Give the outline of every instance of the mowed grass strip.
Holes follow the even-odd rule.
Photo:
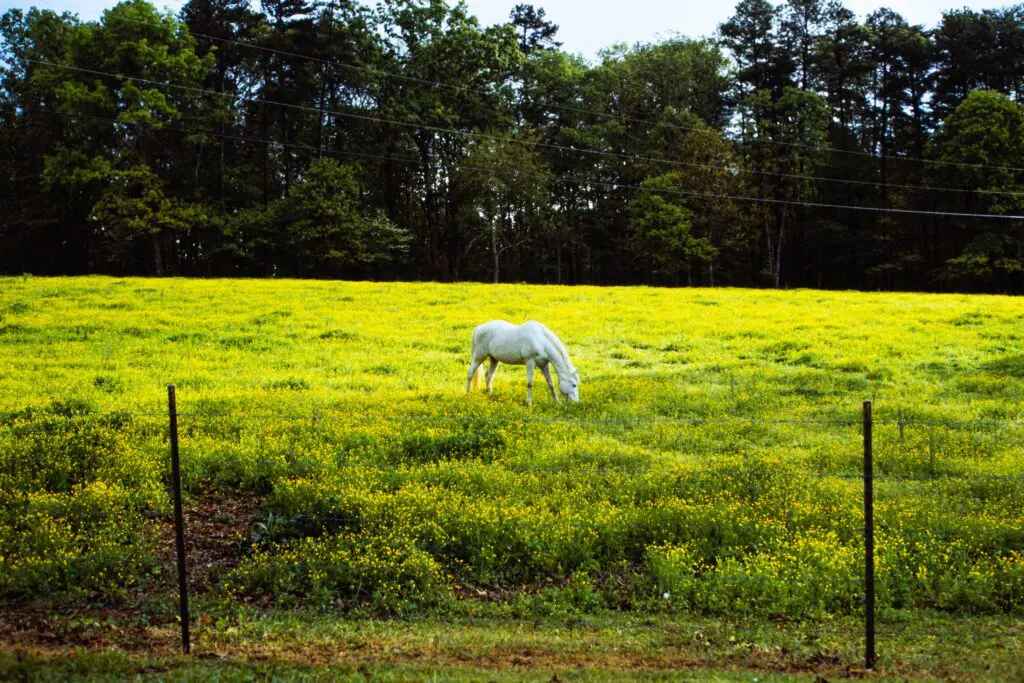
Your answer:
[[[596,622],[589,619],[512,622],[482,618],[445,618],[426,621],[352,620],[303,611],[269,612],[256,616],[239,613],[222,623],[204,622],[198,625],[192,657],[179,656],[174,627],[140,627],[133,646],[124,646],[125,634],[132,626],[103,623],[66,633],[53,625],[63,643],[42,644],[14,633],[0,649],[0,674],[6,679],[92,678],[110,676],[166,680],[385,680],[389,681],[442,680],[548,681],[553,679],[587,681],[607,680],[812,681],[865,676],[861,664],[862,647],[855,620],[839,620],[825,624],[748,623],[720,619],[621,615]],[[996,636],[1014,630],[1013,621],[1003,617],[960,618],[940,616],[880,636],[878,671],[870,676],[878,680],[1018,680],[1022,674],[1024,639]],[[979,650],[988,653],[979,663]]]

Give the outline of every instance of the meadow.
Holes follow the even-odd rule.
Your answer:
[[[835,292],[146,279],[14,277],[0,280],[0,596],[6,604],[89,600],[121,605],[169,583],[166,549],[169,502],[166,386],[177,386],[183,475],[189,509],[209,524],[193,527],[203,570],[196,580],[202,606],[212,614],[243,610],[302,610],[362,617],[524,619],[630,617],[855,623],[862,608],[861,403],[874,401],[878,604],[890,623],[908,623],[924,615],[976,615],[1017,621],[1024,611],[1024,305],[1012,297]],[[526,407],[523,368],[499,368],[493,395],[464,395],[472,328],[493,318],[542,320],[563,339],[582,378],[580,404],[552,403],[538,374],[533,408]],[[234,535],[213,547],[203,532],[229,527]]]

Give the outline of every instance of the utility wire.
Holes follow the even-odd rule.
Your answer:
[[[361,67],[348,62],[335,59],[328,59],[286,50],[281,50],[245,41],[234,40],[197,32],[185,27],[192,36],[267,52],[314,62],[320,65],[379,75],[485,97],[494,96],[494,92],[458,85],[367,67]],[[788,142],[781,140],[765,140],[770,144],[801,147],[818,152],[828,152],[838,154],[860,155],[874,159],[890,159],[900,161],[973,168],[1003,169],[1024,172],[1024,168],[942,161],[892,155],[876,155],[855,150],[842,150],[834,146],[805,144],[801,142]],[[689,132],[702,132],[706,130],[696,127],[624,116],[589,110],[566,104],[544,104],[545,109],[570,112],[631,123],[637,123]],[[971,191],[949,187],[930,187],[926,185],[904,185],[864,180],[848,180],[844,178],[827,178],[804,175],[792,175],[796,177],[837,182],[894,187],[936,190]],[[786,176],[792,174],[778,174],[743,169],[738,172]],[[1014,195],[1009,191],[987,190],[989,194]],[[667,163],[678,163],[671,160],[655,160],[649,159],[645,161],[661,161]]]
[[[341,68],[390,77],[478,96],[492,97],[495,93],[475,88],[450,84],[443,82],[371,67],[361,66],[338,60],[330,60],[274,48],[247,41],[242,41],[194,31],[181,21],[177,23],[193,36],[288,57],[297,58],[330,67]],[[768,144],[801,148],[816,151],[918,163],[932,165],[1017,171],[1024,171],[1024,167],[1018,167],[935,160],[841,149],[833,147],[773,140],[768,140]],[[639,123],[690,132],[704,132],[700,128],[608,113],[567,105],[545,104],[543,108],[568,111],[633,123]],[[799,175],[795,177],[832,182],[939,191],[966,191],[956,188],[946,188],[923,186],[890,184],[871,181],[860,181]],[[979,194],[1016,194],[1012,192],[997,191],[978,191]],[[775,175],[766,172],[736,169],[740,172]],[[140,20],[128,19],[129,22],[143,24]],[[671,164],[671,160],[660,160]],[[729,170],[724,167],[713,167]],[[41,0],[52,4],[49,0]]]
[[[557,182],[619,190],[637,190],[677,196],[717,199],[751,203],[909,215],[998,220],[1024,220],[1024,215],[1007,215],[948,212],[838,204],[712,193],[682,190],[670,190],[616,182],[574,178],[536,173],[515,173],[519,177],[529,177]],[[314,107],[276,101],[254,96],[239,96],[246,101],[321,114],[328,114],[372,122],[464,136],[470,139],[485,139],[534,146],[551,147],[567,151],[582,152],[587,151],[570,147],[477,133],[358,114],[321,109]],[[64,69],[151,85],[175,88],[193,93],[235,98],[231,94],[195,87],[56,63],[45,60],[26,59],[31,62]],[[492,172],[496,169],[463,165],[464,168]],[[602,152],[600,154],[632,158],[625,155]],[[266,140],[266,144],[290,144]]]

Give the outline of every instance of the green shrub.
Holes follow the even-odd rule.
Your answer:
[[[245,595],[269,597],[279,605],[306,604],[326,607],[337,606],[348,608],[364,605],[383,612],[404,613],[437,604],[447,595],[448,589],[441,567],[429,554],[417,548],[414,542],[398,532],[378,535],[342,533],[336,535],[295,540],[273,550],[259,550],[236,569],[228,579],[229,587]]]
[[[23,496],[5,492],[0,499],[0,597],[39,597],[61,592],[82,595],[99,590],[111,599],[122,594],[126,588],[137,583],[144,576],[144,566],[152,557],[152,535],[145,532],[145,524],[136,504],[136,494],[121,487],[93,482],[76,486],[69,493],[36,493]]]
[[[718,614],[739,614],[763,616],[785,616],[795,618],[821,618],[828,614],[850,612],[856,605],[860,589],[859,548],[843,543],[833,534],[823,531],[813,537],[779,541],[763,550],[740,557],[724,558],[716,564],[707,564],[694,544],[651,546],[647,552],[647,563],[658,596],[674,607]]]

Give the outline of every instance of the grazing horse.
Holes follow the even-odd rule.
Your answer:
[[[559,391],[569,400],[575,402],[579,400],[579,373],[571,363],[566,348],[554,333],[541,323],[530,321],[518,326],[498,319],[475,327],[472,339],[472,360],[467,377],[466,391],[479,386],[479,375],[483,372],[482,363],[489,358],[490,363],[486,376],[487,391],[492,391],[493,378],[499,363],[527,366],[527,405],[532,405],[533,370],[539,367],[546,380],[553,399],[558,402],[549,366],[553,366],[558,376]]]

